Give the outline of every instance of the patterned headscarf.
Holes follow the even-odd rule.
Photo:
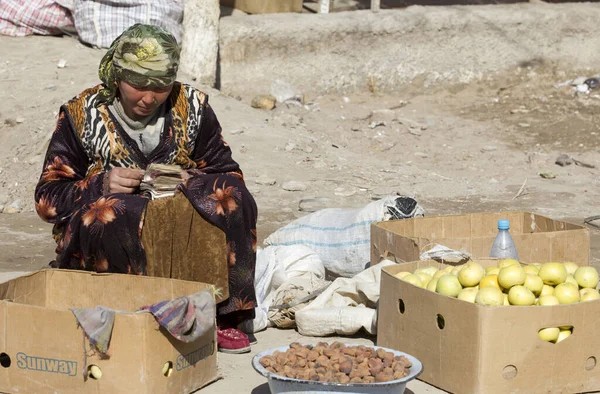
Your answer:
[[[111,104],[117,93],[115,82],[122,81],[127,82],[135,86],[146,87],[163,87],[168,86],[175,82],[179,65],[180,49],[174,36],[160,27],[151,25],[135,24],[125,31],[115,39],[100,63],[99,76],[105,87],[99,91],[99,104]]]

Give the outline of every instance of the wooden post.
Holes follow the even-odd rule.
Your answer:
[[[186,0],[184,4],[183,36],[180,69],[194,77],[203,85],[214,86],[216,81],[219,28],[220,6],[219,0]]]
[[[320,6],[319,13],[330,13],[331,7],[331,0],[320,0]]]
[[[374,12],[379,12],[380,8],[380,4],[381,0],[371,0],[371,11]]]

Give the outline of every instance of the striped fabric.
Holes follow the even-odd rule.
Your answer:
[[[205,290],[192,295],[158,303],[153,305],[141,308],[152,313],[159,324],[168,331],[175,338],[184,342],[192,342],[196,340],[206,333],[215,324],[216,306],[213,296],[209,291]]]
[[[161,302],[140,308],[136,313],[152,313],[159,325],[169,331],[174,338],[184,342],[193,342],[197,340],[215,326],[216,304],[212,292],[205,290],[192,295]],[[131,313],[124,311],[111,309],[101,306],[97,306],[93,308],[74,308],[70,309],[87,337],[96,350],[103,354],[108,353],[116,313]]]
[[[25,36],[34,34],[47,35],[57,35],[62,34],[64,30],[72,29],[74,25],[73,19],[68,9],[62,6],[56,0],[0,0],[0,35],[17,36]]]
[[[184,5],[183,0],[75,0],[74,10],[73,14],[76,27],[80,40],[98,48],[108,48],[114,40],[125,30],[136,23],[150,24],[159,26],[169,31],[181,44],[181,27]]]
[[[80,326],[84,331],[90,342],[101,354],[106,354],[110,344],[116,311],[100,306],[93,308],[72,308],[71,310],[75,316]]]

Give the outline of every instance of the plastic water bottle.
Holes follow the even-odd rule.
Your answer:
[[[490,257],[497,258],[512,258],[518,260],[518,254],[515,245],[511,236],[509,232],[510,225],[509,220],[498,220],[498,233],[491,248]]]

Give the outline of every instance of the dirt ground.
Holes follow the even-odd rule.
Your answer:
[[[373,88],[371,92],[320,96],[307,91],[304,106],[282,105],[271,111],[252,109],[249,104],[252,97],[229,97],[215,90],[204,87],[223,127],[224,136],[241,166],[259,207],[258,233],[260,243],[273,231],[307,212],[298,210],[300,200],[321,197],[327,198],[318,207],[360,207],[387,194],[397,192],[414,196],[424,208],[427,215],[516,210],[530,211],[579,224],[587,217],[600,214],[600,158],[597,153],[600,145],[600,89],[588,95],[576,95],[571,87],[554,87],[559,83],[581,76],[593,76],[598,70],[568,70],[541,61],[494,75],[470,85],[425,87],[417,80],[400,94],[391,95]],[[0,37],[0,200],[4,213],[0,214],[0,242],[4,252],[0,258],[0,272],[33,270],[45,265],[53,258],[53,242],[50,237],[51,226],[40,221],[33,211],[33,192],[60,105],[87,87],[97,84],[97,65],[103,53],[82,45],[72,38],[31,37],[17,38]],[[210,386],[205,393],[220,392],[233,381],[239,392],[268,393],[264,380],[249,368],[250,356],[220,356],[220,365],[227,379]],[[299,335],[293,331],[268,330],[260,335],[257,350],[298,339]],[[561,167],[554,163],[559,154],[567,154],[596,168],[573,165]],[[600,233],[592,229],[592,263],[600,268]],[[281,186],[290,181],[303,182],[305,191],[287,191]],[[417,381],[410,388],[416,393],[436,392]],[[65,68],[56,67],[61,58],[68,62]],[[180,76],[182,81],[194,84],[188,77]],[[542,178],[541,173],[551,173],[550,179]],[[299,338],[305,343],[313,338]]]

